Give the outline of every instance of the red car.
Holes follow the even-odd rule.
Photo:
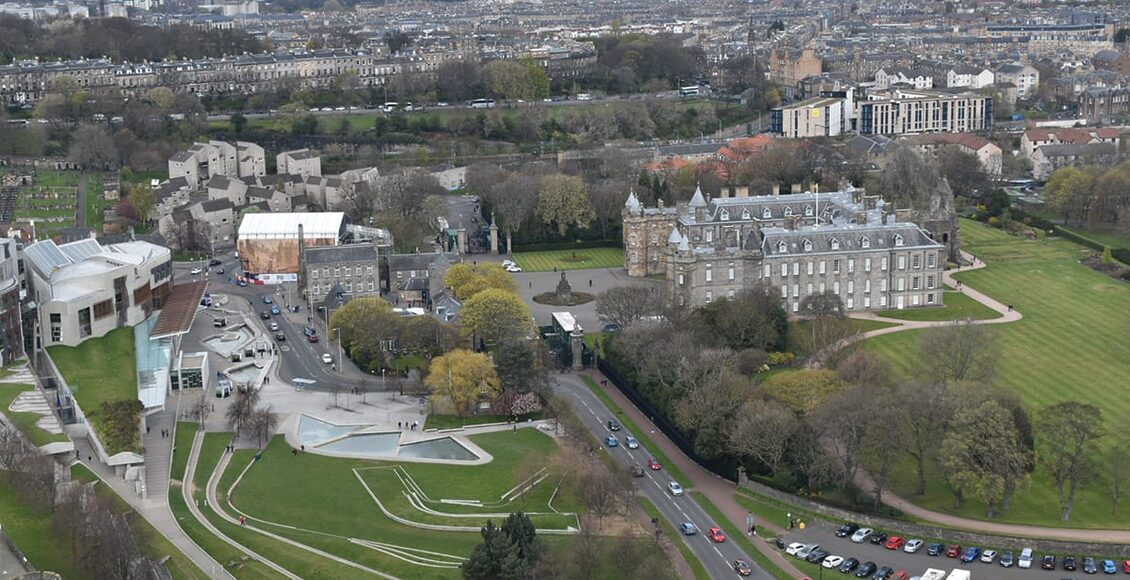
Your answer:
[[[947,547],[945,555],[950,558],[955,558],[959,557],[962,548],[958,545],[949,545]]]
[[[719,527],[711,527],[708,532],[708,536],[713,542],[717,543],[721,543],[725,541],[726,537],[725,535]]]
[[[902,548],[906,543],[906,539],[902,537],[898,536],[893,536],[889,538],[885,544],[885,548],[891,550],[897,550]]]
[[[649,458],[647,465],[651,470],[656,470],[656,471],[661,469],[660,463],[653,458]]]
[[[1130,574],[1130,560],[1127,560],[1123,562],[1123,569],[1125,573]]]

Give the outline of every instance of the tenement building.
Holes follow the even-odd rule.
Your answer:
[[[644,208],[633,192],[623,208],[625,265],[631,277],[665,274],[670,302],[678,306],[699,307],[721,297],[732,297],[743,290],[763,283],[779,291],[788,311],[799,312],[805,297],[828,292],[838,295],[848,311],[902,309],[943,305],[943,273],[949,249],[929,232],[910,221],[901,221],[889,204],[858,189],[827,193],[809,192],[789,195],[749,197],[746,189],[739,189],[734,196],[709,199],[698,189],[689,203],[668,207]]]

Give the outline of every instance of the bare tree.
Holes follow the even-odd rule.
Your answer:
[[[1118,504],[1124,495],[1126,482],[1130,479],[1130,445],[1125,442],[1121,442],[1112,446],[1108,449],[1104,463],[1108,469],[1108,492],[1111,502],[1112,515],[1116,515]]]
[[[580,492],[585,505],[591,515],[597,518],[597,528],[602,529],[604,517],[616,514],[620,506],[619,496],[620,492],[620,485],[617,480],[602,463],[590,463],[579,478]]]
[[[1042,409],[1039,414],[1041,455],[1054,478],[1059,498],[1062,521],[1068,521],[1078,492],[1095,473],[1094,459],[1098,440],[1103,436],[1102,426],[1102,410],[1094,405],[1072,401],[1065,401]]]
[[[658,287],[648,285],[615,286],[600,293],[597,297],[596,311],[600,319],[627,329],[633,323],[645,317],[659,314],[663,309],[663,299]]]
[[[987,326],[978,324],[971,318],[927,331],[921,336],[918,345],[919,355],[924,364],[923,375],[945,382],[980,381],[987,381],[995,374],[998,351],[995,333]]]
[[[937,451],[938,443],[944,436],[950,420],[956,408],[957,398],[945,382],[911,382],[901,385],[890,402],[904,412],[899,416],[904,422],[906,438],[903,444],[907,453],[915,460],[917,474],[916,495],[924,495],[926,484],[926,465]]]
[[[228,408],[225,417],[228,425],[234,429],[236,438],[238,439],[241,428],[246,425],[252,414],[259,398],[259,393],[255,390],[248,388],[246,389],[238,389],[234,400]]]
[[[835,369],[840,378],[849,384],[860,385],[868,385],[885,387],[890,386],[893,373],[889,360],[868,350],[861,349],[853,352],[837,364]]]
[[[799,428],[800,424],[795,414],[783,405],[771,400],[754,400],[743,405],[733,420],[728,434],[729,446],[732,451],[760,462],[772,473],[777,472],[782,466],[792,438]]]
[[[274,412],[271,406],[266,406],[254,410],[249,419],[248,423],[253,435],[255,436],[259,447],[262,448],[264,443],[269,439],[277,427],[279,422],[279,417],[278,413]]]
[[[199,397],[193,404],[193,412],[199,419],[200,428],[203,430],[207,416],[211,413],[212,408],[212,404],[208,396],[207,390],[202,390]]]
[[[800,310],[810,319],[806,321],[806,330],[798,333],[803,346],[810,355],[815,355],[834,345],[852,336],[858,332],[850,319],[846,316],[844,306],[838,294],[828,293],[810,295],[800,302]]]

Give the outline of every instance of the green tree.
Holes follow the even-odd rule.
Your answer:
[[[545,177],[542,181],[536,212],[539,218],[547,225],[555,225],[563,236],[571,225],[580,228],[588,227],[595,218],[595,213],[589,201],[587,189],[583,180],[579,177],[557,174]]]
[[[536,529],[528,516],[519,511],[509,515],[501,528],[496,528],[490,519],[481,530],[483,541],[475,547],[470,556],[462,566],[464,578],[477,580],[484,579],[526,580],[533,577],[534,567],[545,551],[545,547],[536,534]]]
[[[455,349],[432,360],[425,382],[433,397],[445,398],[451,401],[458,415],[462,417],[472,410],[480,402],[492,400],[501,392],[501,382],[489,357],[483,353],[477,353],[462,349]]]
[[[1095,473],[1094,459],[1097,455],[1097,442],[1103,435],[1102,426],[1102,410],[1095,405],[1071,401],[1065,401],[1044,408],[1039,413],[1039,444],[1040,456],[1053,476],[1056,484],[1060,505],[1062,522],[1069,520],[1078,492]]]
[[[525,67],[526,79],[526,89],[524,98],[529,100],[542,99],[550,96],[550,90],[551,82],[544,68],[539,65],[535,59],[527,58],[522,61]]]
[[[1068,224],[1074,223],[1079,224],[1084,222],[1089,214],[1094,201],[1094,190],[1095,184],[1100,175],[1100,171],[1096,167],[1087,166],[1082,168],[1068,167],[1057,169],[1050,178],[1045,188],[1045,198],[1049,200],[1052,208],[1060,214]]]
[[[535,338],[530,340],[508,340],[497,346],[493,352],[494,362],[504,387],[523,393],[542,390],[548,384],[548,354],[543,343]]]
[[[529,308],[518,295],[510,291],[492,288],[477,293],[465,302],[460,314],[464,333],[498,345],[508,339],[526,337],[532,330],[532,320]]]
[[[388,367],[386,346],[389,341],[396,341],[400,338],[403,321],[401,317],[392,312],[392,306],[385,300],[375,297],[359,297],[333,312],[330,319],[329,332],[331,339],[340,337],[342,350],[359,366],[368,371],[376,370]]]
[[[146,98],[162,115],[166,115],[171,112],[175,103],[175,95],[172,90],[167,87],[155,87],[146,91]]]
[[[498,264],[488,263],[474,265],[463,262],[450,267],[444,279],[445,285],[451,288],[458,299],[465,300],[484,290],[491,289],[500,289],[515,293],[516,287],[512,277],[507,271]]]
[[[971,401],[956,412],[951,427],[943,439],[939,455],[939,464],[947,481],[953,489],[955,500],[955,509],[959,509],[962,501],[968,495],[976,496],[986,503],[988,517],[995,517],[1006,494],[1024,478],[1027,455],[1012,413],[994,399]]]
[[[824,369],[804,369],[775,375],[762,384],[762,391],[794,412],[802,416],[810,414],[832,396],[847,387],[835,371]]]
[[[238,135],[242,133],[246,129],[248,122],[247,118],[242,114],[237,112],[231,115],[230,119],[230,123],[235,134]]]
[[[137,212],[138,219],[143,222],[149,220],[152,216],[152,211],[156,204],[156,198],[152,189],[148,183],[135,184],[131,189],[128,198],[131,204]]]

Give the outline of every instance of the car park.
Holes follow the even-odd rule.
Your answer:
[[[869,542],[874,545],[883,545],[887,541],[888,537],[887,533],[879,532],[874,532],[869,539]]]
[[[613,435],[609,436],[605,438],[606,447],[613,448],[618,447],[619,445],[618,439]]]
[[[1064,556],[1062,563],[1064,571],[1074,571],[1077,569],[1077,565],[1076,560],[1074,556]]]
[[[805,544],[800,542],[794,542],[789,544],[785,550],[786,555],[795,556],[797,552],[801,549],[805,547]]]
[[[1022,569],[1026,569],[1030,568],[1033,560],[1033,550],[1030,548],[1024,548],[1021,552],[1017,562],[1018,567]]]
[[[855,533],[859,528],[858,524],[850,523],[846,523],[838,528],[835,534],[836,536],[841,538],[848,537]]]
[[[909,539],[903,548],[904,552],[909,553],[916,553],[922,548],[924,544],[923,540],[919,539]]]
[[[725,541],[726,537],[722,530],[718,526],[712,527],[708,530],[708,537],[715,543],[721,543]]]
[[[866,578],[872,576],[877,571],[878,567],[874,562],[868,561],[859,566],[854,575],[858,578]]]
[[[860,528],[852,534],[851,541],[855,543],[862,543],[868,540],[873,533],[873,530],[870,528]]]
[[[822,563],[822,567],[830,569],[837,569],[843,564],[845,560],[843,557],[836,555],[830,555],[824,559]]]
[[[751,565],[747,562],[743,560],[735,560],[732,564],[734,571],[740,576],[750,576],[752,573],[752,569]]]
[[[896,550],[900,549],[904,546],[906,542],[905,538],[898,536],[892,536],[885,542],[884,547],[890,550]]]
[[[1056,556],[1049,554],[1043,556],[1041,563],[1041,568],[1048,570],[1056,570]]]
[[[654,471],[657,471],[661,469],[661,464],[653,458],[649,458],[647,464],[648,468]]]
[[[621,425],[614,419],[610,419],[607,423],[609,430],[614,431],[618,431],[621,429]]]
[[[688,522],[684,522],[679,525],[679,530],[683,535],[688,536],[694,535],[698,532],[696,526],[692,523]]]
[[[873,580],[889,580],[894,571],[893,569],[889,567],[883,566],[878,569],[873,577]]]
[[[322,362],[325,364],[329,364],[333,363],[333,357],[328,353],[324,353],[322,356]]]
[[[998,562],[1000,566],[1008,568],[1008,567],[1012,567],[1015,563],[1014,555],[1012,551],[1005,550],[1001,553]]]
[[[1086,557],[1083,559],[1082,568],[1083,572],[1087,574],[1096,574],[1098,571],[1098,567],[1093,557]]]
[[[964,563],[968,563],[977,560],[981,553],[980,548],[975,546],[968,546],[965,550],[961,557],[961,561]]]
[[[932,556],[939,556],[944,552],[945,548],[944,544],[938,543],[932,543],[927,546],[927,555]]]
[[[980,557],[980,561],[984,563],[993,563],[998,555],[995,550],[984,550]]]
[[[682,486],[676,482],[672,481],[668,483],[667,488],[671,495],[676,496],[682,496],[684,492]]]
[[[631,449],[635,449],[639,448],[639,443],[637,439],[631,436],[627,436],[625,439],[625,444],[627,448]]]
[[[849,574],[853,572],[860,565],[860,561],[856,558],[852,557],[848,557],[838,568],[838,572],[845,574]]]

